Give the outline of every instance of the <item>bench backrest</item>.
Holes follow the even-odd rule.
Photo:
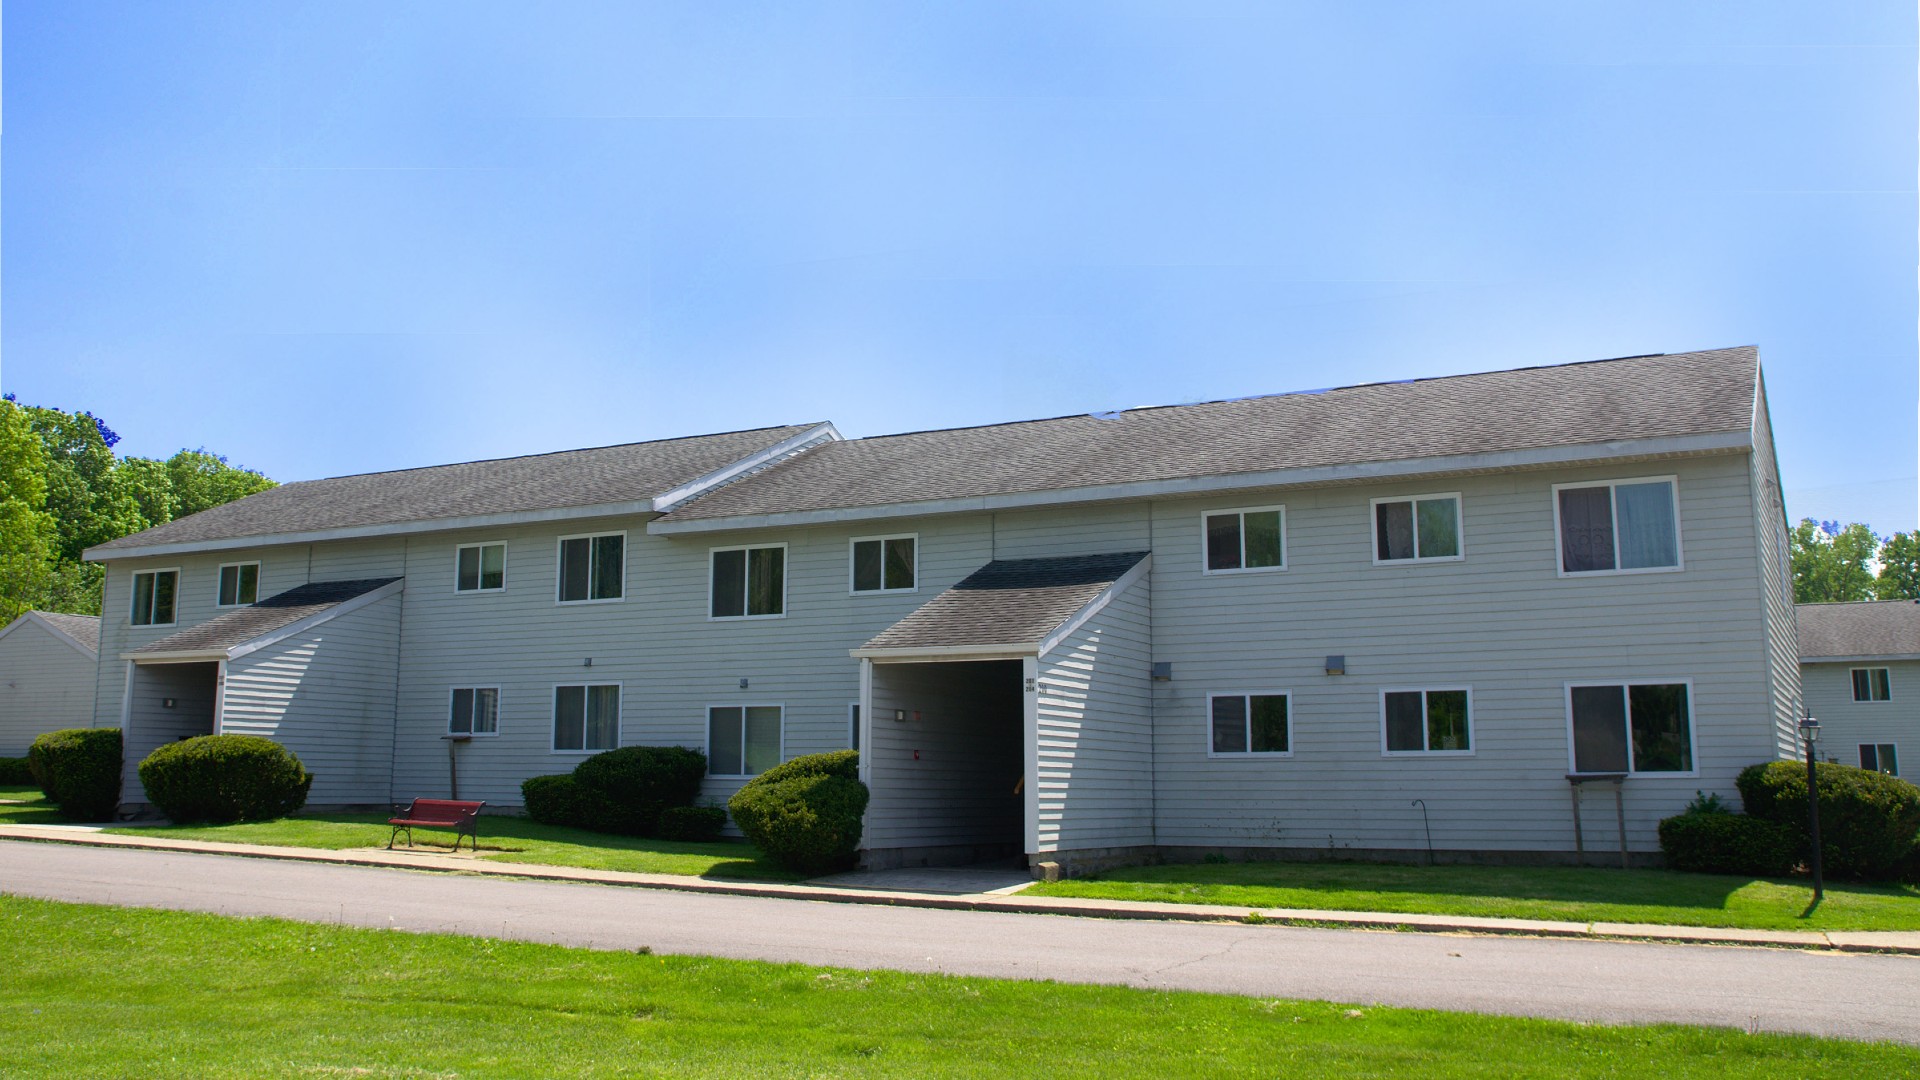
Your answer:
[[[418,798],[410,803],[404,816],[418,820],[442,820],[463,822],[476,817],[485,803],[481,801],[464,801]]]

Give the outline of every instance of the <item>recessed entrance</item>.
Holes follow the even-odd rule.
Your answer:
[[[132,663],[127,687],[126,720],[123,730],[124,770],[121,799],[124,808],[148,803],[138,779],[137,766],[152,751],[167,743],[215,732],[221,673],[218,662]]]

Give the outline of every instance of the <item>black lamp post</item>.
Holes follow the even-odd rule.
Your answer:
[[[1811,842],[1810,867],[1813,879],[1813,899],[1816,904],[1823,898],[1823,886],[1820,826],[1818,805],[1815,749],[1819,734],[1819,721],[1807,714],[1798,725],[1806,750]]]

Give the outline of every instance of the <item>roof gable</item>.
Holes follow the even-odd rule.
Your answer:
[[[1800,654],[1802,660],[1892,658],[1920,658],[1920,602],[1907,600],[1797,605],[1795,612]]]
[[[934,653],[958,650],[999,649],[1045,652],[1048,641],[1077,615],[1143,565],[1149,553],[1136,551],[1110,554],[993,561],[918,608],[855,650],[855,655]]]
[[[100,617],[56,612],[28,611],[0,630],[1,638],[23,625],[33,624],[73,648],[90,660],[98,658]]]
[[[401,577],[307,583],[158,639],[121,655],[123,659],[156,659],[206,654],[228,654],[278,631],[352,611],[351,602],[364,598],[369,602],[396,590]]]

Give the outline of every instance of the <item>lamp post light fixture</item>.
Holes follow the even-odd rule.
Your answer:
[[[1823,898],[1823,886],[1820,826],[1817,790],[1816,757],[1816,745],[1819,735],[1820,722],[1809,714],[1804,716],[1798,725],[1806,751],[1811,844],[1810,865],[1813,881],[1813,899],[1816,904]]]

